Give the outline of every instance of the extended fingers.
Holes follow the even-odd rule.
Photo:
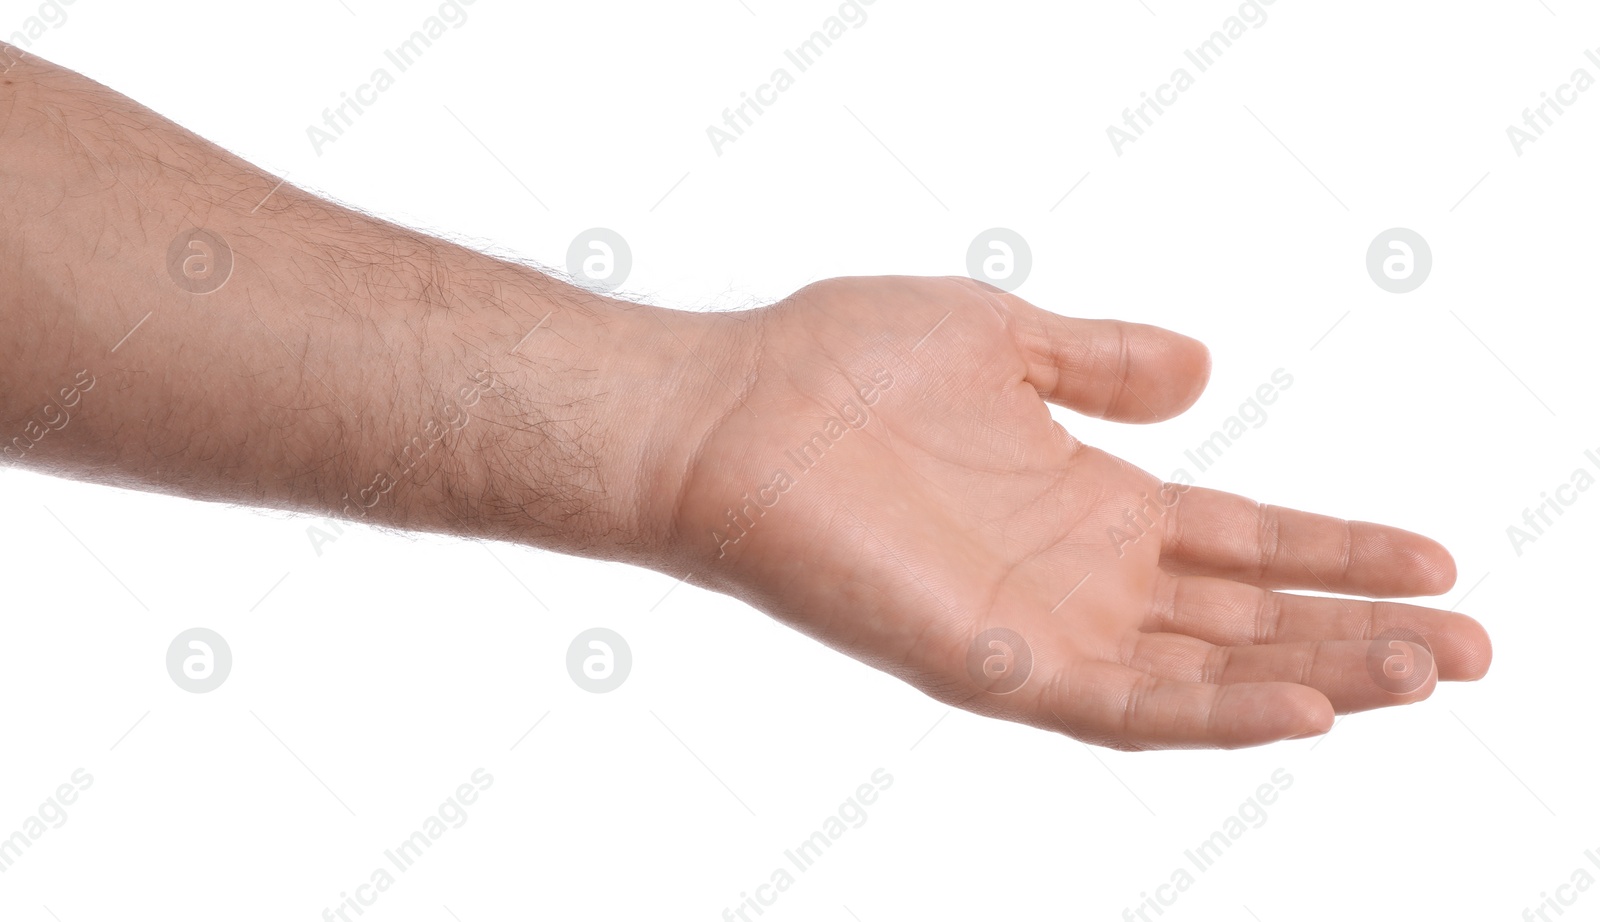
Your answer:
[[[1296,683],[1270,682],[1222,685],[1173,680],[1117,663],[1081,662],[1050,687],[1043,702],[1058,729],[1083,740],[1120,749],[1207,748],[1237,748],[1324,733],[1331,727],[1334,713],[1329,701],[1317,690]]]
[[[1164,518],[1162,564],[1171,571],[1224,577],[1270,588],[1297,588],[1375,596],[1434,595],[1448,590],[1455,580],[1455,564],[1447,551],[1435,541],[1397,528],[1342,519],[1257,503],[1240,496],[1189,486]]]
[[[1372,641],[1398,635],[1425,643],[1437,660],[1441,680],[1478,680],[1486,673],[1492,654],[1487,633],[1478,622],[1464,615],[1410,604],[1342,598],[1308,597],[1272,591],[1230,580],[1207,577],[1163,575],[1158,581],[1143,631],[1182,634],[1217,645],[1286,644],[1327,641]]]
[[[1367,641],[1321,641],[1235,647],[1217,646],[1195,638],[1172,634],[1140,634],[1130,648],[1127,666],[1168,680],[1222,685],[1289,682],[1312,688],[1325,695],[1339,714],[1415,702],[1431,695],[1439,678],[1435,659],[1426,646],[1401,639],[1380,642],[1377,646]]]

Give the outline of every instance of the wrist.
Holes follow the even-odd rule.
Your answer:
[[[688,474],[701,462],[700,450],[721,420],[740,407],[759,336],[758,313],[696,313],[626,302],[570,287],[518,267],[523,276],[502,287],[503,301],[466,314],[461,340],[479,343],[482,399],[473,414],[485,422],[461,447],[472,460],[468,486],[474,498],[457,510],[462,532],[666,569],[675,565],[678,505]]]

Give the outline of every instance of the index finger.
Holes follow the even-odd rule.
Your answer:
[[[1269,589],[1296,589],[1379,597],[1436,595],[1449,590],[1456,578],[1455,563],[1445,548],[1429,538],[1401,529],[1262,504],[1237,495],[1196,487],[1180,488],[1178,502],[1164,518],[1162,565],[1171,572],[1227,578]]]

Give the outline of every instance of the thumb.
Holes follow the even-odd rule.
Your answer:
[[[1155,326],[1111,320],[1087,320],[1062,317],[1008,293],[1000,293],[1012,320],[1011,329],[1028,365],[1027,379],[1046,400],[1090,416],[1123,422],[1146,423],[1170,418],[1189,408],[1204,390],[1210,371],[1209,351],[1199,341]]]

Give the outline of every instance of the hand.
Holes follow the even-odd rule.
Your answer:
[[[951,705],[1123,749],[1247,746],[1327,732],[1336,714],[1427,698],[1438,681],[1481,678],[1492,655],[1485,630],[1466,616],[1411,605],[1287,594],[1286,588],[1375,596],[1439,594],[1455,582],[1454,561],[1438,543],[1401,530],[1273,507],[1199,487],[1168,484],[1074,438],[1051,418],[1046,402],[1115,421],[1146,422],[1167,418],[1192,405],[1208,378],[1209,354],[1196,341],[1147,325],[1063,318],[967,279],[867,278],[820,282],[759,313],[759,334],[744,374],[726,382],[740,394],[701,443],[675,507],[677,560],[701,584],[727,592]],[[1395,630],[1414,632],[1422,644],[1378,642],[1379,665],[1405,675],[1374,676],[1374,637]]]

